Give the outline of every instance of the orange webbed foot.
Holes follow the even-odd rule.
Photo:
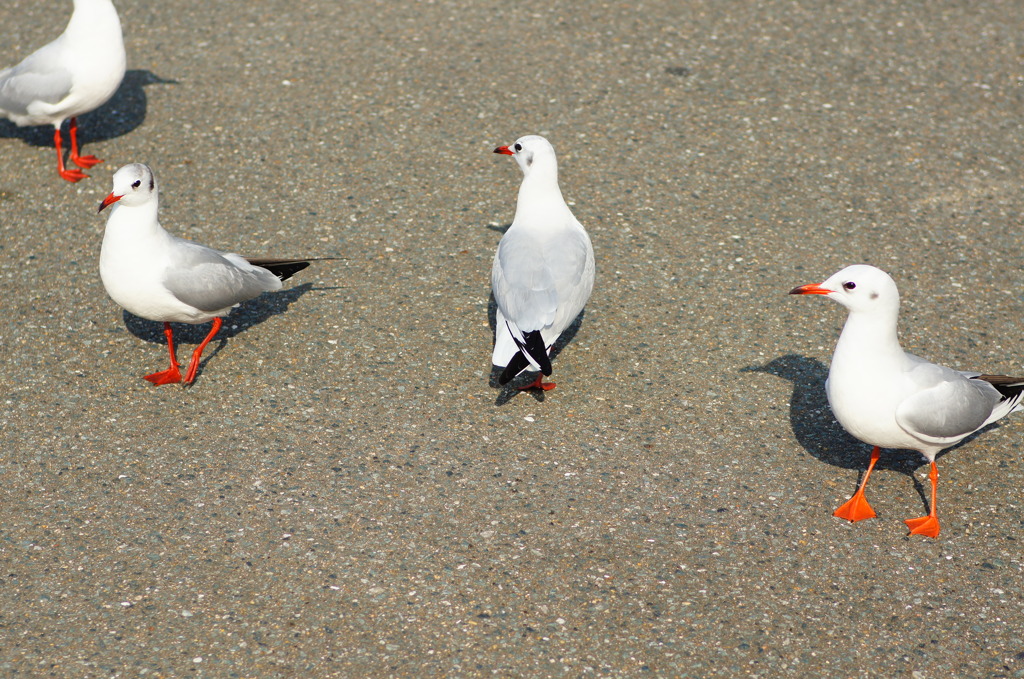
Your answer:
[[[73,169],[59,169],[58,173],[64,180],[75,183],[89,177],[89,176],[79,170]]]
[[[101,159],[99,159],[93,155],[89,155],[85,156],[71,156],[69,160],[82,168],[88,169],[100,163],[105,162]]]
[[[526,386],[517,388],[521,391],[532,389],[539,389],[543,391],[548,391],[556,387],[556,383],[552,382],[543,382],[543,374],[537,376],[534,382]]]
[[[156,385],[161,385],[179,383],[183,380],[180,372],[178,366],[172,366],[166,370],[144,376],[144,379]]]
[[[859,489],[851,498],[834,512],[833,516],[853,522],[877,517],[876,513],[870,505],[862,492]]]
[[[938,537],[940,530],[940,526],[937,517],[929,515],[927,516],[905,520],[905,522],[910,529],[910,535],[916,534],[923,535],[934,538]]]

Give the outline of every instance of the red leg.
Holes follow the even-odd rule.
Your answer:
[[[170,323],[164,322],[164,332],[167,342],[170,358],[170,367],[164,371],[151,374],[143,378],[157,385],[177,383],[181,382],[181,376],[176,358],[172,331]]]
[[[80,167],[88,169],[104,161],[92,155],[84,156],[79,156],[79,148],[77,140],[77,117],[72,117],[70,121],[69,132],[70,132],[71,146],[70,160]]]
[[[77,182],[89,176],[76,169],[66,169],[63,156],[62,141],[60,129],[59,127],[55,129],[54,138],[54,144],[56,148],[58,163],[58,173],[64,179],[70,182]]]
[[[192,383],[197,373],[202,353],[207,345],[219,331],[222,325],[222,318],[214,318],[210,332],[201,343],[193,352],[184,380],[185,384]]]
[[[866,519],[874,518],[876,514],[864,496],[864,490],[872,471],[880,456],[880,450],[877,446],[872,449],[869,466],[859,487],[852,498],[834,512],[833,516],[845,519],[854,522]]]
[[[934,538],[938,537],[940,528],[937,516],[937,493],[938,475],[936,462],[931,462],[931,470],[929,476],[931,483],[932,490],[931,507],[929,514],[923,517],[906,520],[905,522],[910,529],[910,534],[919,534]]]
[[[556,383],[550,382],[543,382],[543,374],[539,374],[533,383],[523,387],[517,388],[522,391],[537,388],[546,391],[556,388]]]

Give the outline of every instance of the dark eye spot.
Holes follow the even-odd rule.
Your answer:
[[[517,151],[517,152],[522,150],[522,147],[520,143],[515,143],[514,146],[514,150]]]
[[[844,283],[843,284],[843,288],[847,290],[852,290],[856,288],[856,283],[852,282],[853,281],[849,281]]]
[[[138,188],[141,184],[141,180],[137,180],[132,183],[132,188]]]

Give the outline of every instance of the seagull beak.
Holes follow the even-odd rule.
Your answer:
[[[836,292],[817,284],[806,284],[808,285],[799,286],[791,290],[789,294],[818,294],[827,295]]]
[[[108,196],[104,198],[99,207],[97,212],[101,212],[105,208],[121,199],[124,196],[118,196],[111,192]]]
[[[493,152],[498,154],[509,155],[514,155],[514,152],[506,145],[502,145],[504,146],[499,146],[495,148]]]

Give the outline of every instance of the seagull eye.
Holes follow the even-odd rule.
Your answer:
[[[522,147],[520,143],[515,143],[514,146],[514,150],[517,151],[517,152],[522,150]]]
[[[141,184],[141,180],[137,180],[132,183],[132,188],[138,188]]]
[[[856,288],[856,283],[852,282],[853,281],[844,282],[842,287],[846,290],[852,290]]]

